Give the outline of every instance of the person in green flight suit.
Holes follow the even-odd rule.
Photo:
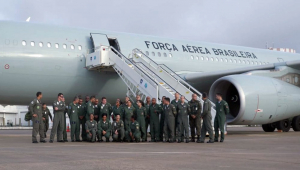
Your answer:
[[[116,142],[123,142],[125,136],[124,123],[120,118],[120,115],[116,115],[115,121],[113,121],[112,126],[112,133],[113,141]]]
[[[113,120],[115,120],[116,115],[120,115],[122,121],[123,120],[124,122],[123,108],[120,104],[120,100],[117,100],[115,106],[114,105],[112,109],[113,115]]]
[[[81,135],[82,141],[86,141],[86,136],[85,121],[86,123],[85,115],[86,111],[85,113],[86,107],[85,109],[85,104],[83,104],[83,99],[81,98],[79,99],[78,108],[79,106],[78,111],[78,113],[80,125],[78,126],[81,126],[82,130]]]
[[[47,132],[49,128],[49,116],[52,122],[53,122],[51,113],[50,113],[49,109],[48,109],[46,104],[44,102],[42,105],[43,111],[42,109],[43,115],[44,119],[45,118],[44,122],[45,126],[44,130],[45,134],[44,132],[44,137],[47,138]]]
[[[125,99],[124,103],[122,105],[123,108],[126,108],[127,106],[127,102],[130,101],[130,98],[126,96]]]
[[[156,98],[152,98],[152,103],[149,108],[149,114],[148,114],[150,117],[150,126],[151,142],[156,142],[160,141],[160,129],[159,116],[162,112],[162,109],[160,105],[156,103]]]
[[[188,104],[188,103],[185,102],[185,98],[186,97],[182,96],[180,98],[180,102],[181,103],[177,104],[177,135],[178,143],[183,142],[182,136],[184,136],[186,140],[186,143],[189,143],[189,128],[188,117],[190,113],[190,108]]]
[[[200,142],[201,128],[201,116],[202,106],[201,102],[197,99],[199,97],[195,94],[192,94],[192,100],[188,103],[190,107],[191,113],[189,117],[189,121],[191,132],[191,142],[195,142],[195,130],[196,128],[197,136],[197,140],[198,144]]]
[[[94,142],[95,142],[97,130],[97,123],[94,119],[94,114],[90,114],[89,117],[90,117],[88,121],[86,121],[85,127],[86,125],[87,140],[93,143]]]
[[[138,123],[139,122],[141,133],[142,142],[146,142],[147,140],[147,136],[145,128],[145,116],[148,114],[146,108],[142,106],[143,102],[140,100],[138,100],[137,103],[138,107],[136,109],[136,115],[135,115],[137,119]]]
[[[175,124],[175,118],[177,114],[177,111],[174,105],[170,104],[170,98],[166,97],[164,100],[164,106],[163,111],[165,115],[164,133],[165,137],[165,142],[170,141],[168,142],[172,143],[174,142],[175,134],[174,128]]]
[[[81,142],[80,137],[80,125],[78,113],[79,109],[79,104],[78,106],[79,100],[78,96],[73,99],[73,102],[69,104],[68,115],[70,120],[71,128],[71,141],[74,142]]]
[[[212,122],[211,107],[211,103],[207,98],[207,93],[204,92],[202,95],[202,100],[204,101],[203,106],[203,111],[201,115],[202,120],[203,118],[203,123],[201,131],[201,134],[200,143],[204,143],[206,135],[206,132],[210,133],[209,134],[209,141],[206,143],[214,143],[214,139],[212,125],[211,120]]]
[[[136,102],[133,102],[132,104],[135,109],[139,108],[138,107],[137,101],[138,103],[139,99],[140,101],[141,99],[140,95],[136,95]]]
[[[67,137],[67,132],[66,131],[67,127],[66,129],[67,125],[66,120],[66,115],[68,112],[68,107],[65,103],[65,99],[63,96],[62,101],[66,107],[65,106],[64,117],[64,121],[63,134],[63,138],[64,142],[68,142]],[[57,131],[57,135],[59,132],[60,131]],[[62,124],[58,125],[61,126],[61,125]],[[58,140],[57,141],[58,143]]]
[[[42,93],[41,92],[37,92],[36,95],[37,98],[32,101],[29,105],[29,111],[32,115],[33,128],[32,133],[32,143],[38,143],[37,139],[37,135],[39,132],[40,138],[40,142],[42,143],[46,143],[44,135],[44,126],[45,128],[44,122],[45,118],[43,118],[42,108],[41,101],[42,97]]]
[[[95,96],[91,96],[90,99],[86,105],[86,120],[89,120],[90,119],[90,115],[93,114],[94,116],[94,108]]]
[[[128,142],[134,142],[132,141],[140,142],[141,134],[139,124],[136,120],[135,122],[135,116],[133,116],[135,115],[131,116],[131,120],[130,127],[125,133],[126,139]]]
[[[106,97],[102,97],[102,101],[99,107],[100,111],[100,118],[102,118],[102,114],[107,114],[107,121],[110,121],[110,117],[112,112],[112,107],[110,103],[108,103]]]
[[[171,102],[171,104],[175,106],[176,110],[177,108],[177,106],[180,102],[180,95],[177,91],[175,94],[175,100],[174,98]],[[177,118],[178,120],[178,115],[176,115],[175,120],[175,127],[174,132],[177,132],[177,121],[178,123]],[[182,136],[181,139],[182,142],[184,140],[184,136]],[[174,142],[176,139],[176,134],[174,137]],[[182,126],[181,129],[183,128]]]
[[[98,139],[100,139],[99,142],[100,142],[104,141],[101,139],[104,137],[106,138],[106,142],[109,142],[109,140],[111,133],[111,122],[107,121],[107,116],[106,114],[102,114],[102,119],[99,120],[98,125]]]
[[[163,111],[162,111],[161,115],[160,120],[160,141],[163,141],[164,127],[164,122],[165,116]],[[164,106],[164,102],[165,96],[163,96],[161,102],[160,107],[161,105],[162,110],[163,110]]]
[[[214,142],[218,142],[219,134],[219,128],[221,132],[221,137],[220,142],[224,142],[224,127],[226,120],[226,115],[230,114],[229,113],[229,106],[227,102],[222,99],[222,94],[218,93],[216,95],[217,102],[216,103],[216,115],[214,121],[214,125],[215,135]]]
[[[132,105],[132,103],[129,99],[127,102],[126,108],[124,105],[123,110],[124,120],[125,126],[125,130],[128,131],[129,131],[130,125],[130,121],[132,116],[135,115],[136,115],[136,110]]]
[[[150,115],[149,114],[145,116],[145,127],[146,133],[147,135],[148,127],[150,124]],[[146,102],[144,107],[146,108],[147,112],[148,114],[149,112],[149,108],[151,104],[151,99],[148,95],[146,98]]]
[[[100,110],[98,106],[99,106],[99,99],[95,98],[95,100],[93,104],[94,106],[94,119],[97,123],[99,120],[99,118]]]

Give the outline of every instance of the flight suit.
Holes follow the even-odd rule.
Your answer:
[[[127,141],[131,141],[135,140],[136,142],[140,142],[141,135],[140,126],[139,128],[139,123],[136,121],[133,122],[132,123],[131,121],[129,130],[126,130],[125,134]],[[130,133],[131,132],[132,134],[134,139],[131,138]]]
[[[207,131],[209,134],[209,139],[212,143],[214,141],[213,132],[211,121],[212,117],[211,112],[211,102],[207,99],[205,99],[203,105],[203,111],[201,115],[201,116],[203,120],[203,122],[201,132],[201,137],[200,141],[203,142],[205,141],[206,133]]]
[[[97,130],[97,122],[95,120],[89,121],[91,120],[87,120],[85,126],[87,127],[85,127],[88,132],[89,130],[89,133],[87,133],[87,140],[93,142],[95,142]]]
[[[227,102],[223,100],[221,101],[216,103],[216,114],[214,122],[215,138],[215,139],[213,140],[218,141],[219,133],[219,128],[221,132],[221,140],[224,140],[224,127],[226,119],[226,115],[229,114],[229,107]]]
[[[115,142],[119,141],[123,141],[125,134],[124,126],[124,122],[121,120],[118,122],[114,121],[112,125],[112,133],[113,141]],[[119,134],[115,134],[115,131],[119,132],[117,133]]]
[[[100,103],[98,107],[99,107],[100,111],[100,119],[98,120],[102,120],[102,115],[105,114],[107,115],[107,121],[110,121],[110,119],[112,111],[112,107],[110,103],[106,103],[105,105],[101,103]]]
[[[191,113],[189,117],[189,121],[191,132],[191,136],[192,140],[195,140],[195,127],[197,132],[197,137],[200,142],[201,125],[201,116],[202,106],[200,102],[201,101],[196,100],[192,100],[188,102],[190,107]],[[194,120],[191,115],[195,115],[196,117]]]
[[[58,141],[62,141],[63,139],[63,133],[65,125],[64,114],[65,116],[65,111],[66,107],[64,102],[55,100],[57,101],[52,102],[54,103],[53,104],[54,117],[52,131],[51,129],[50,141],[54,141],[53,140],[55,136],[55,133],[57,133],[57,137]],[[55,107],[59,108],[57,109],[59,110],[55,110]]]
[[[154,104],[156,105],[151,105],[149,108],[149,114],[148,114],[150,117],[150,126],[151,140],[152,142],[156,140],[156,141],[160,141],[160,127],[159,116],[162,112],[162,109],[160,105],[158,104]]]
[[[136,111],[136,115],[137,121],[138,121],[140,126],[141,134],[142,141],[146,141],[147,140],[147,136],[145,126],[145,116],[148,114],[146,108],[144,107],[140,107],[142,108],[137,108]]]
[[[66,115],[68,112],[68,107],[66,104],[66,108],[64,112],[64,119],[63,134],[63,140],[66,141],[67,141],[67,137],[66,126],[67,126],[66,121]],[[60,123],[58,127],[58,130],[61,125]],[[60,131],[57,131],[57,135],[59,132]]]
[[[33,127],[32,134],[32,142],[37,142],[37,135],[39,132],[40,137],[40,141],[44,141],[44,129],[45,127],[43,119],[42,106],[41,101],[34,99],[29,105],[29,110],[32,116]],[[33,117],[33,113],[34,114],[38,115],[35,117]]]
[[[97,123],[100,119],[100,116],[99,118],[100,114],[100,110],[98,106],[99,105],[94,105],[94,115],[95,115],[94,119]],[[95,117],[98,116],[98,118]]]
[[[125,126],[125,130],[128,131],[130,127],[130,122],[131,116],[136,115],[136,110],[135,108],[131,106],[130,109],[127,105],[127,107],[124,107],[123,110],[124,120]]]
[[[145,116],[145,126],[146,134],[147,136],[148,127],[150,124],[150,117],[147,116],[149,115]],[[145,107],[147,111],[148,114],[149,112],[149,108],[151,104],[147,104],[146,102]],[[151,131],[150,132],[151,134]]]
[[[45,123],[44,132],[44,136],[46,139],[47,135],[47,132],[49,128],[49,116],[52,122],[52,116],[48,108],[47,107],[44,111],[44,108],[42,111],[44,119],[45,117],[44,125]]]
[[[175,106],[171,104],[167,105],[165,105],[163,109],[165,116],[164,129],[165,141],[170,140],[171,143],[173,141],[175,137],[175,133],[174,129],[175,125],[175,118],[177,114],[177,112]]]
[[[132,106],[136,109],[138,108],[138,106],[137,102],[132,102]]]
[[[120,119],[124,121],[123,108],[124,107],[118,106],[120,107],[114,106],[112,108],[113,116],[113,120],[115,120],[116,116],[116,115],[120,115]]]
[[[164,105],[161,103],[160,105],[162,109],[160,120],[160,129],[159,127],[160,131],[160,140],[163,141],[164,127],[165,115],[163,111]]]
[[[109,140],[111,133],[111,122],[110,122],[106,120],[105,122],[102,120],[101,119],[98,123],[98,139],[102,140],[102,137],[105,137],[106,138],[106,142],[109,142]],[[106,133],[104,136],[102,132],[105,131]]]
[[[80,125],[82,129],[81,133],[81,137],[83,141],[86,141],[86,131],[85,127],[86,117],[85,119],[86,111],[85,104],[81,104],[83,105],[77,105],[79,106],[78,110],[79,122],[80,122],[79,127]],[[82,117],[82,119],[79,118]]]
[[[186,140],[189,140],[189,128],[188,117],[190,113],[190,108],[188,104],[186,103],[181,103],[177,105],[177,135],[177,139],[183,141],[182,136],[184,136]]]
[[[78,115],[79,111],[79,107],[76,103],[75,105],[73,102],[69,104],[68,115],[70,120],[71,128],[71,140],[74,141],[79,141],[80,139],[80,129],[79,114]],[[75,140],[74,138],[75,135]]]
[[[180,102],[180,100],[175,101],[177,100],[175,99],[174,98],[171,102],[171,104],[175,106],[176,110],[177,108],[177,106]],[[178,120],[176,119],[178,119],[178,115],[176,115],[175,120],[175,127],[174,131],[176,134],[177,130],[177,124]],[[175,133],[174,140],[176,140],[176,135]],[[185,136],[182,136],[182,140],[183,138]]]
[[[90,118],[90,114],[94,114],[94,106],[90,100],[86,105],[86,120],[89,120]]]

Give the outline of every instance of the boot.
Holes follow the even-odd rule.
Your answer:
[[[198,136],[197,139],[197,143],[198,143],[202,142],[200,140],[200,136]]]

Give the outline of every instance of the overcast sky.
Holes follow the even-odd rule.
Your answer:
[[[201,41],[265,48],[267,41],[271,46],[274,41],[275,47],[282,47],[293,48],[300,52],[300,19],[300,0],[197,0],[104,0],[22,0],[0,0],[1,4],[0,9],[0,20],[24,21],[30,16],[32,22],[71,26],[78,27],[144,34],[180,39]]]

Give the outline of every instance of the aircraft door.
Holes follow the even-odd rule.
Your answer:
[[[106,34],[96,33],[90,33],[91,37],[90,37],[92,41],[93,45],[93,49],[95,49],[100,46],[102,45],[106,46],[110,46],[108,38]]]

